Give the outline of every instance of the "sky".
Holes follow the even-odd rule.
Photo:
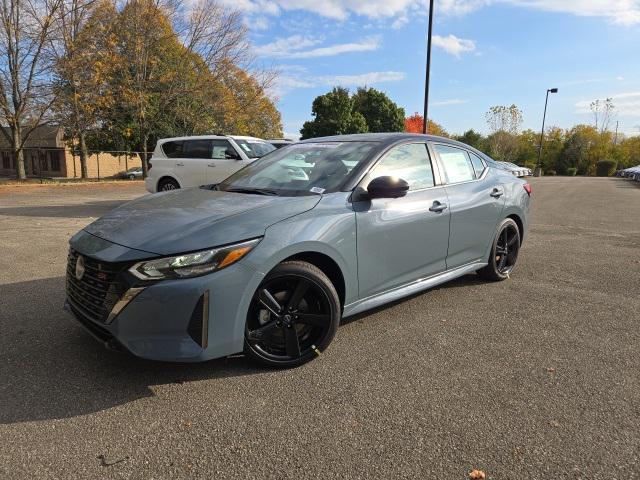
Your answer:
[[[435,0],[429,117],[452,133],[461,133],[470,128],[487,133],[485,113],[491,106],[516,104],[523,112],[523,128],[540,130],[546,90],[555,86],[560,92],[550,95],[546,125],[570,128],[573,124],[594,122],[588,105],[594,100],[611,97],[614,103],[620,132],[629,135],[640,135],[640,0]],[[409,115],[423,110],[428,0],[222,0],[230,6],[243,11],[257,63],[279,71],[279,76],[271,91],[282,114],[285,134],[296,138],[304,121],[311,119],[311,103],[316,96],[327,92],[334,86],[344,86],[353,91],[359,86],[370,86],[386,92]]]

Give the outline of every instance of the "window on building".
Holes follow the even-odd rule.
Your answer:
[[[2,151],[2,161],[3,169],[11,169],[12,167],[11,157],[9,152],[7,151]]]
[[[62,152],[58,151],[51,151],[50,154],[50,159],[51,171],[58,172],[60,172],[61,168],[60,167],[60,158],[62,154]]]

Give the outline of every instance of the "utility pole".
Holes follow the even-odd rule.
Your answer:
[[[429,9],[428,34],[427,45],[426,71],[425,80],[424,112],[423,125],[423,134],[427,134],[428,114],[428,103],[430,79],[431,48],[432,40],[433,12],[434,14],[434,0],[430,0]]]

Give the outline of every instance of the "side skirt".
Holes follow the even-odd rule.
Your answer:
[[[343,313],[343,317],[351,316],[362,312],[400,299],[441,284],[475,271],[487,265],[487,262],[474,262],[427,278],[421,279],[400,287],[369,297],[362,299],[345,306]]]

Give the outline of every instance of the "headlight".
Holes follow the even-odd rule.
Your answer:
[[[194,277],[207,274],[224,268],[238,261],[248,253],[259,243],[260,239],[251,240],[228,246],[175,256],[139,262],[129,269],[130,273],[142,280],[156,280]]]

